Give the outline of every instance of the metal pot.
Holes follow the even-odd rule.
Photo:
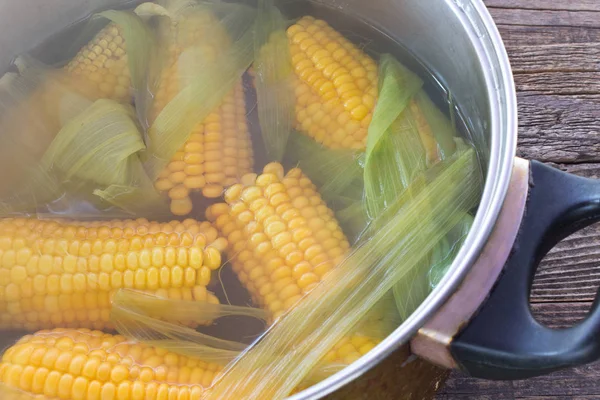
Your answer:
[[[452,94],[472,132],[486,169],[486,185],[473,228],[450,270],[439,285],[405,323],[365,357],[328,379],[292,397],[296,400],[326,396],[357,379],[354,394],[359,393],[361,388],[386,385],[395,398],[421,398],[431,394],[432,380],[439,381],[442,375],[431,365],[422,361],[406,362],[409,342],[413,353],[440,366],[461,369],[474,376],[493,379],[511,379],[524,378],[591,361],[600,356],[600,314],[596,305],[588,318],[577,326],[564,330],[551,330],[534,321],[528,305],[529,290],[537,264],[548,250],[566,235],[600,219],[600,199],[597,182],[571,176],[537,163],[515,158],[517,127],[516,95],[508,58],[497,29],[481,0],[313,0],[360,18],[402,43],[429,68]],[[18,2],[4,1],[0,6],[0,24],[7,34],[0,36],[0,69],[6,68],[13,56],[33,48],[42,40],[99,9],[124,5],[122,0],[22,0]],[[366,373],[379,363],[385,374]],[[358,379],[364,374],[370,381]]]

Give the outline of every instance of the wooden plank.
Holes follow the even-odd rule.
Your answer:
[[[587,95],[600,93],[600,71],[584,72],[541,72],[515,75],[515,83],[519,91],[541,93],[557,95]]]
[[[583,367],[561,371],[545,376],[519,381],[489,381],[476,379],[466,376],[459,372],[454,372],[442,390],[439,394],[440,399],[445,399],[452,400],[477,398],[478,399],[537,399],[550,398],[554,399],[567,398],[583,398],[587,399],[600,398],[600,382],[597,378],[600,374],[600,364],[596,363]]]
[[[506,43],[515,44],[541,45],[567,43],[591,43],[600,41],[600,20],[597,16],[597,12],[600,11],[600,2],[593,0],[561,1],[548,0],[484,0],[496,22],[502,36]]]
[[[499,25],[498,28],[506,44],[507,43],[518,43],[530,45],[566,44],[575,43],[594,43],[600,41],[600,29],[571,26],[560,26],[556,27],[550,26],[541,27],[524,25]]]
[[[484,0],[487,7],[504,8],[521,9],[542,10],[555,10],[562,11],[566,10],[579,11],[600,11],[600,3],[596,0],[559,1],[553,0],[530,0],[526,1],[520,0]]]
[[[540,303],[532,303],[531,306],[533,314],[538,321],[546,326],[557,329],[570,327],[585,318],[590,309],[592,302],[566,302],[564,303],[557,301],[556,302]]]
[[[588,396],[600,396],[600,380],[596,378],[600,375],[600,364],[596,363],[580,367],[560,371],[546,376],[538,377],[527,380],[516,381],[512,382],[514,390],[515,398],[534,398],[537,396],[554,396],[555,398],[560,396],[569,398],[580,397],[591,398]]]
[[[502,25],[532,26],[541,27],[545,26],[550,27],[558,27],[562,26],[569,27],[600,28],[599,14],[597,11],[563,10],[539,10],[519,8],[499,8],[489,7],[489,11],[497,24]]]
[[[549,72],[596,72],[600,70],[600,43],[586,43],[582,44],[572,44],[528,45],[506,45],[512,66],[513,74]]]
[[[519,140],[518,155],[525,158],[534,159],[546,162],[563,163],[600,162],[600,121],[597,114],[600,109],[600,94],[592,95],[576,95],[564,96],[552,94],[518,92],[519,121]]]

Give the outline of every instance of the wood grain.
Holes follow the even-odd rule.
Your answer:
[[[600,24],[597,11],[583,11],[534,9],[518,8],[508,8],[490,7],[489,10],[496,23],[500,25],[532,26],[541,27],[547,26],[552,27],[571,27],[600,28]]]
[[[600,3],[596,0],[557,1],[555,0],[529,0],[525,1],[521,0],[484,0],[485,3],[488,8],[524,9],[537,10],[554,10],[563,11],[567,10],[576,11],[600,11]]]
[[[518,155],[525,158],[534,159],[546,162],[563,163],[587,163],[600,162],[600,122],[597,117],[600,109],[600,94],[590,95],[573,95],[563,96],[555,93],[545,94],[540,91],[540,85],[534,88],[537,92],[526,92],[521,85],[518,92],[519,116],[519,140]]]
[[[565,171],[592,178],[600,178],[600,0],[484,0],[496,22],[506,45],[513,68],[519,104],[519,143],[518,152],[520,156],[548,162]],[[568,237],[557,245],[544,259],[537,272],[531,292],[532,311],[538,320],[549,327],[562,328],[574,325],[586,316],[600,284],[600,223]],[[600,399],[600,363],[561,371],[548,376],[513,382],[496,382],[472,379],[456,371],[436,398],[440,400],[569,399]]]

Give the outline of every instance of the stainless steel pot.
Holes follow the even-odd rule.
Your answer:
[[[597,220],[599,215],[596,183],[570,176],[537,164],[515,158],[517,127],[516,96],[509,62],[498,31],[481,0],[314,0],[364,20],[400,42],[435,73],[452,94],[472,132],[486,168],[486,182],[482,200],[473,228],[450,270],[439,285],[408,320],[370,353],[349,367],[315,386],[293,396],[295,400],[322,397],[357,379],[378,364],[391,365],[388,356],[410,343],[414,353],[441,366],[462,369],[474,375],[492,379],[521,378],[592,360],[600,356],[600,351],[592,336],[599,334],[599,323],[595,310],[580,326],[564,331],[552,331],[534,322],[527,304],[529,288],[537,262],[550,247],[569,232]],[[98,9],[124,4],[123,0],[22,0],[18,2],[4,0],[0,6],[0,24],[7,33],[0,36],[0,69],[7,67],[12,57],[33,47],[42,40]],[[396,353],[392,371],[417,369],[427,376],[435,375],[435,370],[422,362],[404,363],[407,353]],[[403,385],[403,393],[420,398],[414,386],[424,382],[416,379]],[[402,380],[392,374],[388,384]],[[527,196],[532,206],[526,209]]]

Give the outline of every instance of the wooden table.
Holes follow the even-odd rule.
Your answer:
[[[505,42],[512,64],[518,93],[519,111],[519,156],[551,163],[564,170],[585,176],[600,178],[600,0],[484,0],[496,22]],[[531,296],[532,306],[540,320],[554,327],[568,326],[583,317],[589,308],[600,283],[600,226],[594,226],[568,238],[549,254],[538,271]],[[438,396],[439,400],[476,399],[600,399],[600,363],[525,381],[507,382],[489,382],[465,377],[459,373],[454,373]]]

